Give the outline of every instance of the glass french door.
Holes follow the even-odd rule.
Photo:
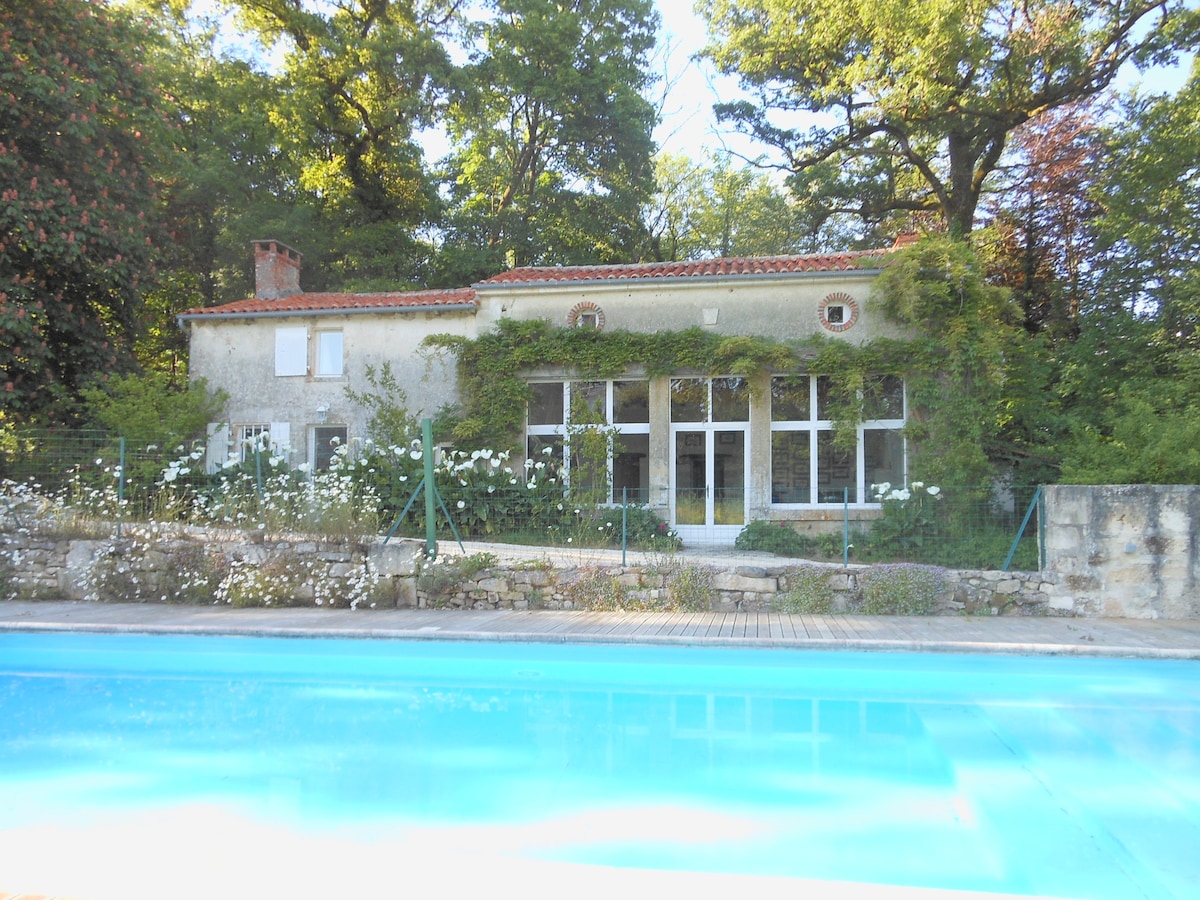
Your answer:
[[[741,531],[746,521],[747,426],[716,423],[711,425],[679,426],[673,428],[672,501],[673,524],[684,541],[730,541]]]

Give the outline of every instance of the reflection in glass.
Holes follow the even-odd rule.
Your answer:
[[[749,420],[749,386],[745,378],[738,377],[726,377],[712,379],[712,394],[713,422],[744,422]]]
[[[806,376],[778,376],[772,379],[771,389],[772,397],[771,415],[773,421],[808,421],[810,417],[810,378]]]
[[[810,431],[777,431],[772,433],[772,503],[811,503],[811,473],[810,468],[811,456]]]
[[[623,488],[629,502],[643,504],[649,502],[648,478],[649,446],[649,434],[628,434],[618,436],[614,442],[613,481],[615,502],[621,502]]]
[[[745,433],[740,431],[714,431],[714,525],[740,525],[745,523]]]
[[[564,392],[562,383],[531,383],[529,387],[531,391],[528,413],[530,426],[547,425],[562,425],[564,421]]]
[[[854,449],[843,450],[835,447],[833,431],[820,431],[817,435],[818,469],[818,502],[825,503],[842,502],[846,500],[851,503],[857,502],[856,479],[856,453]]]
[[[614,381],[613,389],[614,424],[642,424],[649,423],[649,381]]]
[[[700,422],[707,421],[707,382],[702,379],[671,379],[671,422]]]
[[[707,517],[706,506],[707,495],[705,466],[707,434],[703,432],[687,432],[681,431],[676,433],[675,461],[675,524],[680,525],[704,525]]]

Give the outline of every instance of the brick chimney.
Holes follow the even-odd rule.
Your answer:
[[[302,256],[299,252],[278,241],[272,240],[257,240],[252,242],[254,250],[255,276],[255,297],[259,299],[279,299],[302,293],[299,282]]]

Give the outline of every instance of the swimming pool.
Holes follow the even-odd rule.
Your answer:
[[[753,889],[756,896],[927,895],[935,889],[1081,898],[1200,897],[1200,670],[1194,662],[605,646],[0,633],[0,888],[81,897],[400,896],[494,892],[540,896]]]

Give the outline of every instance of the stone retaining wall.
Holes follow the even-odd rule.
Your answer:
[[[492,566],[474,572],[473,559],[445,555],[434,565],[423,565],[423,541],[345,543],[314,539],[249,537],[239,532],[187,529],[169,532],[128,529],[125,538],[91,539],[41,536],[28,533],[0,535],[0,598],[126,602],[231,603],[235,605],[311,605],[433,608],[592,609],[686,608],[751,611],[771,610],[854,612],[859,602],[859,581],[869,567],[790,562],[766,565],[718,565],[678,554],[640,565],[555,565],[545,560]],[[1017,615],[1098,615],[1099,610],[1064,593],[1051,575],[986,571],[949,571],[931,609],[936,614]]]

